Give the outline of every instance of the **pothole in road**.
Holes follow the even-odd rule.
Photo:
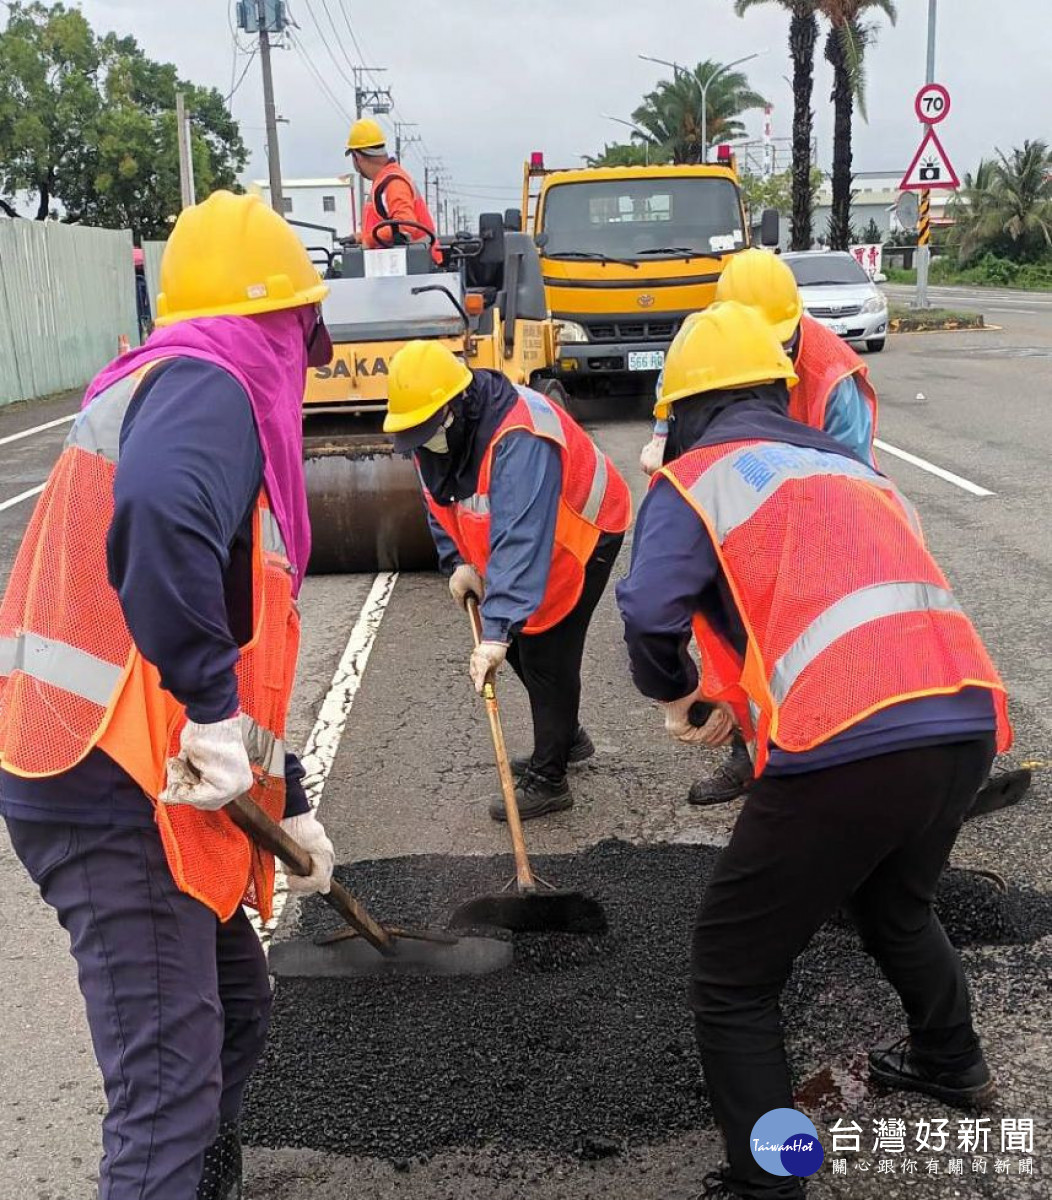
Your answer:
[[[548,1149],[589,1159],[712,1124],[685,1000],[690,933],[697,904],[720,850],[709,846],[640,846],[610,840],[577,855],[537,856],[539,875],[600,899],[610,918],[610,933],[600,938],[534,936],[517,939],[515,964],[504,972],[474,979],[278,980],[268,1047],[247,1095],[243,1130],[249,1143],[374,1156],[399,1162],[451,1148],[495,1145],[510,1149]],[[822,928],[800,960],[783,998],[790,1054],[799,1063],[842,1065],[801,1081],[805,1091],[846,1097],[863,1088],[859,1051],[870,1041],[905,1032],[897,999],[864,952],[850,923],[836,919]],[[381,917],[409,924],[438,924],[460,901],[499,888],[511,874],[510,859],[416,856],[355,864],[336,872]],[[1013,888],[1003,895],[985,879],[950,870],[941,884],[938,907],[955,945],[1026,944],[1052,933],[1052,899]],[[303,908],[297,935],[313,936],[333,926],[333,915],[314,899]],[[1049,976],[1048,955],[1036,947],[1018,966],[1020,987],[1036,973]],[[967,969],[978,991],[984,971],[1003,970],[975,959]]]

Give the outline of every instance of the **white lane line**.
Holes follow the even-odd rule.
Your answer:
[[[74,413],[28,429],[0,438],[0,447],[11,443],[60,426],[72,422],[78,414]]]
[[[38,495],[43,491],[46,484],[43,483],[35,487],[25,491],[0,503],[0,512],[5,511],[28,499]]]
[[[874,445],[882,451],[897,457],[938,477],[976,496],[984,497],[994,495],[995,493],[926,460],[889,444],[880,439],[874,439]]]
[[[354,700],[359,691],[370,654],[398,578],[398,572],[385,572],[377,575],[350,635],[301,757],[305,772],[304,787],[313,809],[317,809],[338,750]],[[251,918],[264,946],[268,944],[285,906],[288,895],[283,874],[278,868],[272,920],[264,927],[254,912]]]
[[[1026,309],[1017,307],[990,307],[987,311],[999,313],[1004,313],[1024,315],[1043,315],[1047,310]]]

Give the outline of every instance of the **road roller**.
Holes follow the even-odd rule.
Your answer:
[[[390,359],[403,344],[414,339],[436,339],[464,358],[468,366],[499,370],[515,383],[529,384],[563,404],[565,396],[552,376],[557,350],[555,328],[548,312],[536,246],[528,234],[506,230],[502,214],[482,214],[478,230],[438,238],[411,222],[384,221],[376,230],[379,239],[407,242],[381,251],[348,244],[325,254],[330,293],[322,305],[335,350],[331,363],[309,372],[304,401],[305,470],[313,538],[311,573],[335,573],[430,569],[437,561],[413,460],[393,453],[392,438],[382,433]],[[418,230],[428,235],[410,242],[406,236]]]

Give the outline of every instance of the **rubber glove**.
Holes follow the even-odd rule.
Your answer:
[[[507,644],[491,641],[482,641],[472,652],[469,665],[470,676],[477,692],[481,695],[488,678],[495,674],[497,670],[506,658],[508,648]]]
[[[242,736],[240,713],[221,721],[204,724],[187,721],[182,730],[179,755],[168,760],[166,786],[159,799],[168,804],[186,804],[204,811],[217,811],[238,796],[248,791],[253,783],[253,774]]]
[[[281,828],[296,842],[311,855],[313,870],[309,876],[299,876],[285,869],[287,886],[290,891],[303,894],[316,893],[327,894],[330,890],[335,858],[334,848],[322,824],[313,811],[282,819]]]
[[[731,737],[736,724],[731,709],[723,704],[717,704],[704,724],[699,727],[691,724],[688,713],[693,704],[703,698],[699,689],[682,699],[665,704],[665,728],[669,735],[685,743],[713,747],[723,745]]]
[[[655,433],[651,439],[643,448],[640,455],[640,466],[646,475],[651,476],[662,467],[663,463],[667,434],[661,435]]]
[[[461,563],[454,571],[449,580],[449,589],[453,598],[462,608],[466,607],[466,600],[468,596],[474,596],[479,602],[483,598],[484,590],[484,582],[481,576],[475,568],[469,564]]]

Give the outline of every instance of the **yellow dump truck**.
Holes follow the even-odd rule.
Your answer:
[[[538,245],[549,308],[558,327],[560,346],[553,375],[576,394],[607,394],[649,387],[663,366],[665,352],[686,315],[711,303],[718,278],[730,256],[751,245],[750,229],[733,156],[728,147],[720,147],[718,160],[711,164],[548,170],[537,152],[524,165],[522,213],[508,213],[507,220],[519,219]],[[765,245],[778,244],[778,214],[767,209],[760,220],[760,242]]]

